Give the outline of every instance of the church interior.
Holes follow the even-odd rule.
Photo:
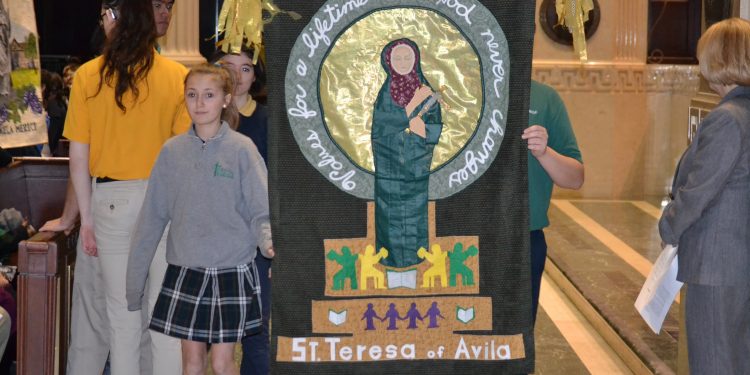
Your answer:
[[[555,89],[565,104],[585,167],[585,181],[579,190],[555,188],[548,213],[550,225],[545,230],[548,249],[535,329],[535,374],[690,374],[685,326],[684,289],[672,303],[657,335],[633,306],[663,249],[658,220],[669,200],[675,167],[695,135],[701,120],[721,101],[701,76],[695,51],[699,37],[711,24],[730,17],[750,18],[750,0],[593,0],[585,27],[585,52],[575,51],[571,32],[557,25],[556,0],[535,0],[533,55],[530,78]],[[7,374],[64,374],[70,328],[70,308],[76,242],[63,233],[40,232],[11,258],[18,267],[17,295],[19,324],[15,344],[8,347],[16,356],[8,359]],[[60,214],[67,186],[68,164],[62,140],[59,156],[48,158],[22,156],[0,171],[0,208],[18,207],[34,229]],[[95,0],[35,1],[41,68],[59,73],[74,55],[83,62],[93,57],[100,2]],[[168,33],[158,40],[161,55],[190,67],[206,62],[215,47],[217,20],[223,1],[176,0]]]

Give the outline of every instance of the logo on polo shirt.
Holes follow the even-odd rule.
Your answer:
[[[219,162],[217,162],[214,167],[214,177],[223,177],[233,179],[233,173],[229,170],[222,167]]]

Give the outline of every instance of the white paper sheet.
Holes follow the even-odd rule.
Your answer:
[[[678,267],[677,258],[677,246],[667,245],[664,249],[655,263],[635,302],[635,307],[645,321],[656,334],[659,334],[664,320],[668,311],[683,283],[676,280]]]

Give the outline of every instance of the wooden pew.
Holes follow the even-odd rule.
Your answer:
[[[18,306],[17,319],[17,374],[64,374],[70,333],[70,304],[77,233],[75,229],[69,236],[62,233],[39,233],[19,245],[18,264],[17,302]],[[0,208],[14,207],[23,213],[35,228],[39,228],[45,221],[60,216],[63,207],[68,177],[68,160],[64,158],[41,159],[37,158],[24,158],[0,170]]]
[[[37,235],[19,245],[19,274],[17,298],[18,308],[18,330],[17,369],[19,374],[64,374],[67,361],[67,350],[70,337],[70,309],[77,233],[69,237],[61,233],[44,232]]]

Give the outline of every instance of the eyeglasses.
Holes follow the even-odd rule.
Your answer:
[[[105,11],[100,14],[100,20],[104,18],[104,17],[108,15],[110,16],[112,20],[116,20],[117,18],[117,14],[116,10],[111,8],[106,8]]]

